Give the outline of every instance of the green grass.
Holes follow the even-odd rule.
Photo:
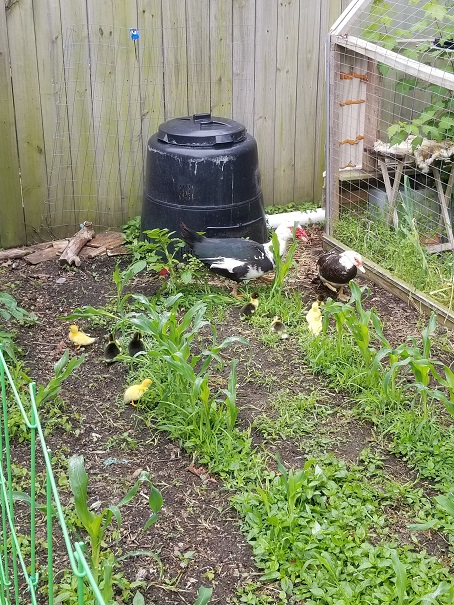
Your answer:
[[[371,221],[364,217],[359,217],[355,214],[344,212],[334,228],[334,234],[341,242],[370,259],[403,280],[411,286],[422,291],[450,309],[454,309],[454,258],[451,252],[447,252],[436,255],[430,254],[422,247],[408,233],[390,228],[380,221]]]
[[[361,453],[358,465],[347,465],[333,456],[322,454],[315,434],[320,435],[320,426],[332,412],[324,391],[313,387],[297,394],[281,389],[270,401],[271,411],[258,415],[253,425],[265,438],[265,444],[254,445],[251,427],[238,427],[237,368],[243,369],[242,383],[256,382],[272,391],[280,380],[243,341],[227,339],[219,343],[214,321],[224,321],[227,308],[234,302],[208,287],[201,289],[190,282],[182,285],[182,296],[130,297],[124,300],[120,291],[113,312],[129,331],[139,329],[145,336],[149,352],[130,362],[129,384],[151,376],[154,382],[137,406],[148,424],[170,436],[221,479],[228,490],[261,575],[238,589],[238,602],[260,605],[269,603],[323,605],[454,603],[448,569],[416,545],[405,544],[395,533],[395,509],[404,511],[405,519],[453,535],[454,521],[417,488],[387,478],[381,456],[367,448]],[[383,368],[371,366],[380,340],[378,316],[373,327],[359,300],[353,301],[350,309],[333,309],[347,313],[349,320],[336,331],[329,326],[318,338],[309,334],[301,294],[279,287],[270,294],[270,288],[259,286],[261,304],[247,326],[257,338],[270,347],[274,356],[285,362],[286,346],[297,347],[309,368],[333,390],[340,391],[354,404],[354,413],[373,422],[379,435],[390,440],[392,448],[424,477],[433,479],[443,489],[454,483],[454,430],[439,418],[438,403],[426,398],[422,407],[419,393],[406,387],[398,375],[391,398],[383,387]],[[279,447],[279,440],[305,445],[313,456],[300,468],[289,468],[271,459],[270,449]],[[270,322],[278,314],[289,329],[290,346],[269,331]],[[136,445],[119,438],[109,445],[129,448]],[[102,316],[99,312],[81,310],[87,320]],[[300,377],[288,376],[287,384],[302,384]],[[230,360],[232,344],[237,359]],[[383,366],[390,360],[383,356]]]
[[[334,412],[324,402],[326,395],[316,390],[309,393],[300,393],[292,396],[288,389],[281,390],[271,399],[270,403],[274,411],[273,418],[264,413],[257,416],[253,424],[263,434],[266,439],[271,440],[294,438],[298,439],[313,433],[321,420]]]

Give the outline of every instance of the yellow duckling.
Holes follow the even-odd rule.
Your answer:
[[[96,338],[90,336],[82,331],[80,331],[77,325],[73,324],[69,326],[71,327],[68,336],[72,343],[75,344],[77,349],[83,346],[87,346],[95,342]]]
[[[319,302],[315,301],[312,305],[310,310],[306,315],[306,319],[308,323],[310,331],[315,335],[319,335],[322,330],[322,314],[319,307]]]
[[[143,380],[142,383],[133,385],[127,388],[124,394],[124,403],[131,403],[129,404],[134,405],[146,391],[152,382],[149,378]]]

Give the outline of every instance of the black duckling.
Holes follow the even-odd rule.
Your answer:
[[[109,333],[109,341],[104,350],[104,359],[106,363],[112,363],[116,361],[116,358],[121,352],[119,345],[114,336],[113,333]]]
[[[287,334],[286,328],[283,322],[281,321],[279,316],[275,316],[270,326],[270,331],[280,335],[281,339],[287,339],[288,337],[288,332]]]
[[[144,351],[145,351],[145,346],[143,342],[141,334],[139,332],[135,332],[137,333],[134,333],[133,337],[129,343],[128,348],[128,352],[131,357],[133,357],[138,353]]]
[[[241,318],[251,317],[255,312],[258,307],[259,301],[259,294],[256,292],[251,295],[250,302],[247,303],[240,309],[239,314]]]

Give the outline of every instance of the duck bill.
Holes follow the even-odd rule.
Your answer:
[[[358,264],[358,268],[361,272],[365,273],[365,269],[361,263],[359,266]]]

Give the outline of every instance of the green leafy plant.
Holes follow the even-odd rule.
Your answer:
[[[387,393],[389,385],[394,379],[394,374],[401,368],[410,368],[414,377],[414,385],[420,394],[425,414],[427,414],[427,399],[430,392],[429,385],[431,376],[438,376],[435,370],[435,366],[441,363],[430,359],[431,347],[431,341],[430,336],[434,332],[436,325],[436,315],[432,313],[427,326],[422,332],[422,350],[418,347],[414,336],[410,340],[410,346],[404,343],[391,352],[394,360],[397,355],[398,360],[393,362],[390,368],[384,378],[384,388]],[[395,385],[392,386],[394,391]]]
[[[158,312],[149,302],[145,313],[137,314],[131,317],[132,324],[144,334],[152,338],[153,343],[148,353],[139,360],[141,375],[150,374],[161,378],[152,385],[153,397],[167,410],[165,414],[157,414],[158,425],[175,436],[184,437],[188,448],[190,443],[203,443],[209,448],[216,440],[215,435],[220,432],[227,434],[232,432],[237,417],[236,398],[236,360],[233,359],[227,391],[222,391],[226,396],[224,404],[211,392],[209,367],[213,361],[223,368],[223,361],[220,355],[222,350],[234,343],[247,343],[246,339],[239,337],[229,337],[220,343],[216,343],[216,328],[205,319],[206,305],[201,301],[195,304],[180,318],[178,311],[178,303],[183,296],[179,294],[167,299],[164,304],[164,311]],[[212,332],[213,342],[196,353],[192,350],[192,343],[204,327],[209,327]]]
[[[125,236],[125,244],[131,244],[135,241],[137,241],[140,239],[141,223],[141,217],[142,216],[138,215],[127,222],[122,228],[122,230]]]
[[[213,592],[212,588],[209,588],[202,586],[199,589],[197,599],[194,604],[195,605],[205,605],[211,600],[212,592]]]
[[[374,0],[370,10],[370,23],[363,33],[365,38],[378,43],[386,48],[396,50],[407,57],[434,65],[452,73],[454,68],[450,55],[443,48],[444,43],[454,39],[454,24],[447,4],[442,0],[431,0],[418,7],[418,14],[423,16],[409,27],[402,28],[400,22],[400,13],[392,8],[390,3],[382,0]],[[431,95],[430,102],[417,117],[410,121],[400,121],[387,128],[391,144],[398,144],[412,135],[412,148],[415,149],[426,138],[437,141],[454,138],[454,95],[451,91],[441,86],[427,83],[412,76],[404,76],[396,82],[396,92],[407,95],[416,88],[429,91]],[[404,38],[420,39],[415,45],[401,47]],[[381,64],[380,71],[385,76],[389,68]],[[410,4],[420,4],[420,0],[411,0]],[[434,38],[438,39],[438,46],[434,46]]]
[[[78,357],[69,358],[69,352],[67,349],[61,358],[54,366],[54,376],[45,386],[41,385],[38,386],[36,394],[36,401],[38,409],[45,403],[56,398],[62,387],[62,382],[68,378],[76,368],[77,368],[85,361],[85,353]]]
[[[344,333],[344,327],[347,319],[347,315],[351,314],[353,310],[351,306],[347,303],[343,303],[339,301],[335,301],[329,297],[321,307],[323,313],[322,326],[323,332],[327,334],[331,316],[334,318],[335,324],[338,352],[340,352],[342,345],[342,340]]]
[[[96,319],[101,320],[109,324],[111,333],[115,333],[119,330],[124,330],[128,323],[127,314],[130,306],[133,306],[137,298],[134,294],[130,293],[123,295],[124,289],[133,277],[145,269],[147,265],[145,260],[138,260],[123,271],[120,270],[118,262],[113,273],[113,280],[117,290],[114,304],[104,308],[95,308],[91,306],[84,306],[73,310],[72,313],[61,319],[70,320],[85,319],[92,320]],[[139,300],[145,300],[147,297],[143,297]]]
[[[112,553],[102,558],[101,551],[103,539],[106,532],[114,519],[115,519],[119,533],[122,519],[120,509],[123,505],[128,504],[135,496],[140,485],[144,483],[148,484],[150,491],[148,503],[152,513],[144,526],[144,531],[157,521],[159,511],[163,502],[160,492],[152,485],[148,472],[142,472],[134,485],[122,499],[115,505],[111,505],[98,514],[93,513],[88,507],[88,477],[85,469],[83,455],[73,455],[69,460],[69,481],[71,490],[73,494],[76,513],[79,519],[89,536],[92,568],[92,574],[97,584],[102,572],[103,576],[103,583],[102,594],[108,604],[112,601],[112,570],[115,562]],[[149,556],[157,557],[154,553],[148,552]]]
[[[221,391],[226,395],[226,405],[227,427],[228,432],[232,434],[234,427],[235,427],[239,409],[236,404],[237,379],[236,368],[238,363],[238,359],[232,359],[231,369],[228,382],[228,388]]]
[[[326,302],[322,307],[323,315],[322,325],[324,333],[327,333],[330,318],[334,316],[337,336],[337,346],[339,351],[342,346],[342,338],[347,328],[360,350],[365,362],[366,366],[370,365],[372,352],[371,343],[372,335],[371,326],[375,326],[381,331],[379,319],[375,310],[371,309],[367,311],[363,308],[362,301],[362,297],[371,291],[366,287],[361,288],[352,280],[349,284],[351,292],[351,297],[347,303],[335,302],[329,297]]]
[[[16,299],[11,295],[5,292],[0,292],[0,317],[7,321],[13,318],[15,320],[21,325],[32,324],[37,321],[37,317],[34,313],[30,313],[24,309],[18,306]]]
[[[116,305],[116,309],[119,314],[122,312],[128,299],[130,298],[130,294],[123,296],[123,291],[128,282],[136,275],[145,269],[147,265],[146,260],[139,260],[130,265],[126,270],[120,272],[118,262],[113,273],[113,280],[117,288]]]
[[[271,249],[273,255],[275,266],[275,274],[269,296],[271,298],[276,297],[280,297],[282,292],[283,287],[288,274],[291,267],[297,267],[293,257],[298,245],[298,241],[293,237],[293,241],[286,253],[285,257],[281,257],[280,250],[279,240],[276,232],[273,231]],[[293,236],[295,236],[295,227],[294,229]]]

